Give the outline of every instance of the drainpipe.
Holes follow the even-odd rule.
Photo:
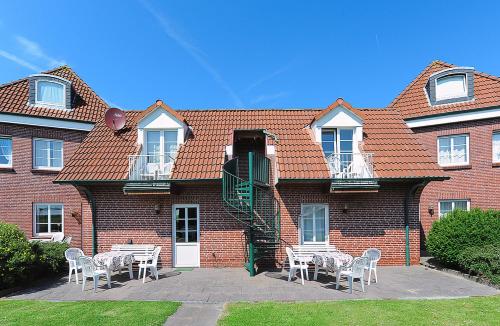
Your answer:
[[[410,266],[410,250],[409,227],[409,205],[410,201],[414,196],[417,190],[421,187],[423,188],[427,185],[428,181],[424,181],[422,182],[414,185],[410,188],[405,197],[404,204],[404,213],[405,235],[405,256],[406,266]]]
[[[97,241],[96,222],[97,212],[95,199],[92,193],[89,189],[85,187],[81,187],[91,205],[92,221],[92,254],[93,256],[97,254]]]

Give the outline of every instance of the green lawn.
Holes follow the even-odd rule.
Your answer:
[[[307,303],[281,303],[269,302],[252,304],[246,303],[229,304],[221,320],[219,320],[219,325],[243,325],[247,326],[260,325],[387,325],[500,325],[500,296],[484,297],[460,299],[438,300],[358,300],[323,302]]]
[[[17,325],[48,325],[52,326],[67,325],[104,325],[108,326],[115,325],[163,325],[168,316],[172,315],[180,305],[180,303],[163,301],[90,301],[68,302],[33,301],[29,300],[0,300],[0,325],[4,326]]]

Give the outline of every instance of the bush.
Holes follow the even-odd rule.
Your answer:
[[[32,265],[35,259],[35,256],[32,251],[30,244],[27,240],[23,232],[15,225],[0,222],[0,289],[11,287],[24,281],[29,279],[31,274],[29,272]]]
[[[32,242],[32,250],[35,255],[36,259],[36,263],[33,267],[34,274],[38,276],[51,275],[56,274],[60,272],[66,268],[65,250],[69,248],[68,244],[64,243],[52,242]]]
[[[487,277],[493,284],[500,284],[500,244],[489,244],[487,245],[467,248],[460,253],[458,259],[459,259],[459,263],[464,270],[469,272],[469,273]]]
[[[460,263],[459,256],[465,249],[473,247],[481,247],[487,245],[500,245],[500,211],[486,210],[486,211],[476,208],[469,212],[461,210],[457,210],[448,214],[433,224],[426,241],[426,247],[430,254],[446,265],[453,267],[460,267]]]

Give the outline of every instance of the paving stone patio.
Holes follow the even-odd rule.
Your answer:
[[[496,289],[452,275],[418,266],[410,267],[379,267],[379,282],[366,287],[366,293],[361,292],[360,283],[356,283],[352,294],[348,294],[347,282],[343,281],[339,290],[335,289],[335,277],[320,274],[318,281],[307,281],[303,287],[298,278],[288,283],[286,271],[264,272],[251,279],[245,269],[233,268],[216,269],[212,268],[178,272],[172,269],[161,269],[159,281],[147,277],[144,285],[141,280],[130,280],[127,273],[112,275],[112,288],[108,290],[105,280],[101,280],[95,294],[92,289],[92,281],[88,282],[85,291],[81,292],[81,284],[67,283],[67,276],[55,281],[44,283],[32,288],[14,293],[7,297],[14,299],[75,300],[170,300],[195,303],[220,303],[236,301],[264,301],[268,300],[291,301],[319,300],[400,298],[404,299],[427,298],[442,298],[491,295],[500,294]]]

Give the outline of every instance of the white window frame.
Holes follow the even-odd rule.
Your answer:
[[[470,138],[469,134],[455,134],[451,135],[447,135],[439,136],[437,138],[437,160],[439,165],[443,167],[456,166],[465,166],[470,164]],[[459,137],[461,136],[465,136],[466,138],[466,161],[464,162],[455,162],[445,163],[441,162],[440,155],[440,145],[439,143],[440,139],[450,138],[450,144],[451,150],[453,147],[453,138],[455,137]]]
[[[33,204],[33,235],[36,236],[52,235],[54,234],[63,233],[64,235],[64,204],[60,203],[46,203],[42,202],[38,203],[38,202]],[[44,232],[38,233],[36,232],[37,228],[36,229],[37,221],[37,207],[42,205],[47,205],[48,207],[48,228],[49,232]],[[51,206],[57,206],[55,205],[61,206],[61,224],[62,224],[61,228],[61,232],[50,232],[51,228],[51,214],[50,212]]]
[[[32,150],[33,169],[38,170],[42,170],[59,171],[63,169],[64,165],[64,141],[62,140],[43,138],[33,138],[32,145],[33,150]],[[36,165],[36,141],[42,141],[57,142],[61,143],[61,165],[60,167],[40,166]],[[49,156],[48,158],[48,162],[50,162],[50,154],[48,154]],[[50,151],[47,152],[50,153]]]
[[[500,156],[500,155],[496,155],[499,157],[497,160],[495,157],[494,144],[494,140],[493,138],[496,136],[500,138],[500,131],[493,131],[492,135],[492,162],[495,163],[500,163]],[[500,154],[499,152],[498,154]]]
[[[66,107],[66,94],[67,90],[65,84],[57,81],[40,78],[35,80],[35,105],[39,105],[51,107],[55,107],[63,109],[67,108]],[[38,99],[38,83],[40,82],[55,83],[63,86],[63,103],[56,103],[40,101]]]
[[[438,101],[443,101],[458,98],[468,97],[468,79],[467,74],[459,73],[455,73],[453,74],[445,75],[435,79],[434,84],[435,82],[435,100]],[[439,97],[438,99],[438,80],[452,77],[454,76],[463,76],[464,78],[465,94],[463,95],[457,96]]]
[[[153,132],[158,131],[156,132],[160,132],[160,152],[159,154],[161,158],[164,158],[167,153],[166,151],[165,153],[165,132],[169,132],[168,131],[177,133],[176,134],[176,150],[173,157],[174,159],[177,154],[179,149],[179,140],[178,129],[145,129],[144,132],[144,150],[143,148],[144,155],[148,155],[148,132],[152,131]]]
[[[443,215],[441,211],[441,203],[452,203],[452,209],[450,212],[454,211],[455,210],[456,202],[464,202],[464,200],[467,204],[467,211],[470,211],[470,200],[468,199],[449,199],[445,200],[440,200],[438,203],[438,216],[440,219],[444,216]]]
[[[300,245],[316,244],[325,244],[325,245],[329,244],[329,205],[326,203],[301,203],[301,208],[298,234],[299,240]],[[303,216],[304,208],[310,206],[314,207],[317,206],[323,206],[325,209],[325,241],[303,241]],[[316,236],[314,209],[313,210],[313,238],[317,237]]]
[[[340,138],[341,130],[348,130],[352,131],[352,153],[354,153],[355,135],[355,128],[335,127],[322,127],[321,130],[321,137],[323,137],[323,131],[326,130],[335,130],[335,137],[336,137],[335,141],[335,145],[333,154],[340,154],[340,146],[341,140]],[[321,139],[321,146],[323,142],[323,139]]]
[[[13,140],[12,136],[2,135],[0,135],[1,140],[2,139],[5,139],[10,140],[11,147],[10,164],[9,163],[5,164],[0,164],[0,168],[12,168],[13,164]]]

